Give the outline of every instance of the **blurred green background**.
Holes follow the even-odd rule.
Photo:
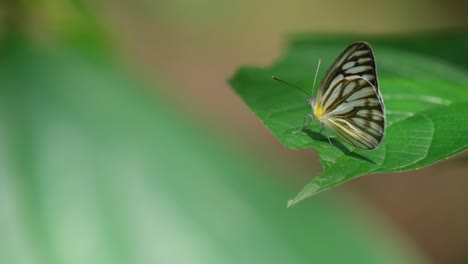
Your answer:
[[[468,259],[468,192],[466,153],[422,170],[405,173],[364,177],[306,201],[291,209],[286,209],[286,202],[321,169],[314,151],[292,151],[282,147],[227,85],[226,81],[238,66],[246,64],[266,65],[279,56],[284,35],[298,32],[393,34],[467,27],[467,3],[454,0],[384,1],[291,1],[280,3],[259,0],[247,1],[181,0],[147,1],[11,0],[0,3],[0,263],[410,263],[466,263]]]

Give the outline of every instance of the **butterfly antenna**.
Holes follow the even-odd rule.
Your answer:
[[[306,94],[310,97],[311,97],[311,95],[303,89],[290,83],[289,83],[274,76],[272,76],[272,80],[273,79],[275,80],[283,83],[299,90]]]
[[[318,61],[318,63],[316,71],[314,78],[313,86],[312,90],[312,94],[315,95],[315,89],[316,81],[318,74],[321,63],[321,58],[319,58]]]

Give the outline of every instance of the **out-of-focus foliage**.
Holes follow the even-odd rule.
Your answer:
[[[1,52],[0,135],[0,205],[2,212],[0,263],[240,263],[306,263],[312,261],[332,263],[413,263],[387,242],[374,243],[382,237],[372,235],[341,211],[338,202],[324,198],[294,210],[286,210],[283,202],[290,191],[265,175],[274,173],[257,169],[238,154],[227,152],[226,147],[220,147],[221,138],[207,136],[172,111],[169,105],[114,66],[106,63],[95,64],[79,53],[67,50],[45,51],[19,40]]]
[[[261,169],[244,154],[228,145],[223,138],[212,135],[196,123],[191,115],[168,102],[157,92],[159,85],[153,87],[138,81],[110,56],[100,31],[91,27],[70,27],[70,37],[79,39],[78,43],[41,38],[41,44],[22,27],[6,30],[0,49],[0,263],[48,264],[65,263],[247,263],[421,263],[411,250],[393,243],[391,236],[373,223],[365,209],[353,203],[353,199],[346,199],[346,203],[325,197],[293,210],[287,210],[283,203],[290,191],[284,184],[271,180],[279,173],[277,168]],[[91,16],[83,15],[73,25],[86,25]],[[40,1],[36,5],[14,6],[31,10],[43,3],[58,2]],[[64,1],[66,7],[79,5],[80,1]],[[62,31],[67,36],[67,26],[63,25]]]
[[[275,64],[265,69],[253,68],[242,68],[230,81],[232,86],[270,130],[285,146],[295,149],[312,147],[319,153],[323,171],[288,204],[292,205],[310,196],[359,176],[371,173],[396,172],[422,168],[466,150],[468,146],[468,89],[467,64],[459,57],[468,57],[468,50],[465,45],[468,41],[468,34],[454,34],[414,37],[377,38],[363,37],[328,37],[306,36],[298,37],[287,53]],[[333,145],[330,145],[319,124],[315,123],[308,129],[299,134],[294,133],[301,124],[303,119],[311,110],[302,94],[270,79],[273,74],[307,88],[312,86],[314,65],[320,55],[324,60],[323,73],[343,48],[356,40],[366,40],[371,42],[376,56],[380,88],[385,102],[387,117],[387,127],[384,141],[378,149],[371,151],[361,150],[342,144],[339,139],[331,135]]]

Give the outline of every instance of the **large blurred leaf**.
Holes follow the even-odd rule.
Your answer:
[[[129,77],[123,70],[113,66],[105,58],[99,64],[73,51],[57,49],[46,51],[18,41],[0,51],[0,211],[0,263],[133,263],[419,263],[405,247],[397,248],[386,239],[388,233],[371,228],[372,216],[346,199],[346,208],[354,208],[346,214],[341,202],[324,197],[295,210],[286,210],[283,203],[290,190],[274,180],[278,168],[267,171],[256,168],[258,162],[247,162],[243,154],[234,152],[225,139],[217,138],[203,129],[194,127],[188,113],[175,113],[176,107],[157,97],[158,93]],[[351,216],[351,211],[357,211],[359,216]]]
[[[304,148],[314,148],[319,153],[323,171],[288,204],[292,205],[310,196],[359,176],[371,173],[396,172],[421,168],[447,158],[467,149],[468,143],[468,79],[467,70],[456,66],[450,62],[464,66],[468,65],[458,58],[468,56],[468,50],[459,43],[467,43],[468,34],[460,35],[455,33],[450,41],[439,41],[440,37],[374,38],[369,40],[373,46],[376,58],[380,86],[387,110],[387,128],[384,141],[378,149],[371,151],[356,149],[330,134],[333,145],[329,144],[326,135],[320,133],[321,128],[317,123],[301,133],[293,134],[302,123],[303,119],[311,110],[306,103],[306,98],[298,91],[272,81],[270,76],[275,75],[304,87],[312,87],[314,67],[320,55],[324,60],[322,73],[346,46],[354,41],[369,39],[360,37],[298,37],[288,52],[272,65],[266,68],[257,68],[247,67],[240,69],[230,81],[231,85],[271,132],[287,147],[295,149]],[[459,55],[455,58],[453,50]],[[430,44],[434,42],[442,46]],[[427,51],[435,51],[427,55]]]

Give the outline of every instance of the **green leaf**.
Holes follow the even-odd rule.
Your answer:
[[[296,197],[288,202],[289,207],[308,197],[359,176],[374,173],[398,172],[422,168],[466,150],[468,145],[468,75],[468,65],[458,58],[468,56],[468,50],[458,45],[468,42],[468,34],[445,34],[441,44],[440,36],[425,36],[388,38],[312,36],[300,36],[295,39],[285,55],[272,65],[265,68],[245,67],[240,69],[230,81],[232,87],[284,146],[294,149],[313,148],[318,152],[323,169]],[[374,49],[377,65],[380,87],[384,99],[387,112],[387,128],[384,140],[380,147],[371,151],[357,149],[345,143],[330,132],[321,132],[321,127],[315,123],[299,133],[292,133],[302,125],[304,117],[311,112],[302,93],[272,80],[270,76],[275,75],[306,89],[311,89],[317,60],[321,56],[323,65],[318,76],[322,76],[338,54],[348,45],[356,40],[365,40],[370,42]],[[332,145],[327,141],[330,136]],[[430,44],[437,43],[442,46]]]

